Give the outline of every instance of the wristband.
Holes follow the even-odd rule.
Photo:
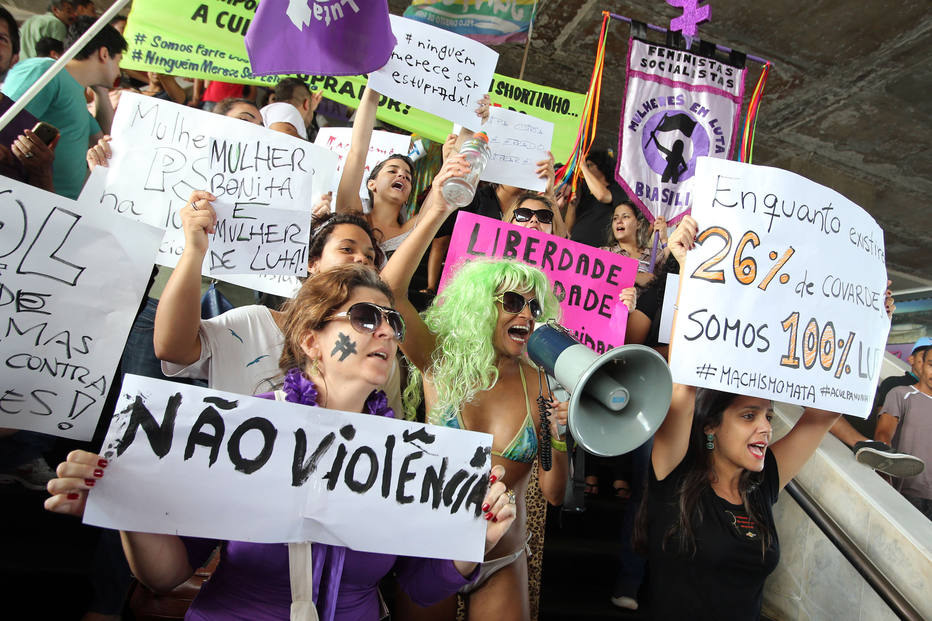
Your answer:
[[[550,443],[552,448],[564,453],[567,452],[567,446],[565,441],[561,441],[556,439],[555,437],[551,436]]]

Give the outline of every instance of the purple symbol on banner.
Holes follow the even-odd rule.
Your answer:
[[[684,10],[681,16],[671,20],[669,29],[673,31],[680,31],[686,40],[687,49],[691,48],[692,39],[697,33],[697,25],[710,19],[710,6],[707,4],[702,6],[698,6],[698,0],[666,0],[667,4],[676,7],[680,7]]]
[[[710,140],[706,129],[689,112],[666,112],[658,111],[645,122],[642,135],[642,148],[645,159],[652,170],[662,176],[661,181],[665,183],[680,183],[692,177],[695,171],[696,158],[709,155],[710,149]]]

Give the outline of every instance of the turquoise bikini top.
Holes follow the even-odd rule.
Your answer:
[[[492,454],[503,458],[522,463],[531,463],[536,458],[538,446],[536,430],[531,414],[527,393],[527,387],[523,367],[518,367],[525,398],[526,410],[526,416],[521,426],[506,448],[500,452],[492,450]],[[460,412],[457,412],[456,416],[447,419],[446,426],[461,429],[467,429]]]

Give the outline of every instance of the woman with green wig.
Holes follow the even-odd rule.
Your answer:
[[[401,348],[416,369],[406,392],[411,416],[422,386],[428,422],[493,434],[493,464],[504,464],[507,487],[516,491],[517,524],[486,557],[476,583],[466,593],[468,619],[528,620],[529,614],[527,579],[527,519],[525,496],[535,461],[541,429],[535,401],[538,395],[537,369],[526,359],[526,343],[536,322],[558,318],[559,307],[546,276],[534,267],[511,261],[474,260],[461,266],[423,317],[418,314],[406,296],[412,275],[443,221],[455,210],[443,200],[440,188],[446,179],[468,172],[468,165],[462,155],[452,153],[434,179],[431,192],[421,211],[417,226],[397,250],[381,274],[392,289],[409,330]],[[552,504],[561,504],[567,479],[567,455],[554,425],[552,432],[553,462],[551,470],[538,472],[543,496]],[[451,600],[418,615],[407,610],[404,618],[447,619],[455,617],[455,602]],[[551,424],[566,421],[565,404],[551,403]]]

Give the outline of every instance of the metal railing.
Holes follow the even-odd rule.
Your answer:
[[[922,616],[864,553],[831,516],[826,513],[817,502],[793,480],[786,485],[785,489],[807,515],[820,529],[832,543],[900,619],[911,621],[922,621]]]

